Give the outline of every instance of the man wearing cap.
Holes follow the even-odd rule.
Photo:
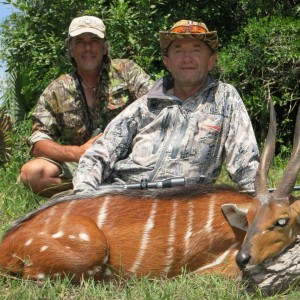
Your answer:
[[[130,105],[107,126],[103,136],[92,145],[81,158],[73,179],[74,193],[91,193],[101,188],[101,183],[136,183],[142,180],[159,181],[169,178],[184,177],[187,184],[204,183],[214,183],[219,175],[224,159],[231,179],[243,189],[252,189],[258,162],[259,152],[251,123],[245,107],[237,91],[233,86],[214,79],[209,74],[216,62],[217,56],[218,40],[217,31],[209,31],[204,23],[183,20],[178,22],[168,32],[160,32],[160,44],[164,63],[170,74],[157,81],[147,95],[143,96]]]
[[[68,37],[66,41],[70,58],[76,70],[69,74],[62,75],[51,83],[44,91],[38,101],[33,114],[33,126],[32,135],[27,139],[34,159],[26,163],[21,169],[19,180],[34,192],[47,197],[64,190],[72,188],[72,177],[80,157],[102,133],[108,123],[126,106],[138,98],[147,93],[152,82],[147,74],[136,64],[132,61],[124,59],[110,60],[108,53],[108,45],[105,38],[105,26],[101,19],[93,16],[84,16],[73,19],[69,27]]]

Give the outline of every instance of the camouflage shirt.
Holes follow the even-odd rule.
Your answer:
[[[148,94],[142,97],[130,105],[107,126],[103,137],[99,138],[85,153],[81,158],[73,179],[74,189],[77,193],[93,191],[99,189],[101,182],[118,182],[133,183],[145,179],[152,181],[158,181],[168,178],[185,177],[187,184],[202,183],[214,183],[220,173],[222,164],[225,158],[227,170],[233,181],[245,189],[252,189],[258,163],[259,151],[249,116],[240,96],[234,87],[208,77],[206,83],[197,93],[183,101],[167,93],[173,88],[173,78],[165,77],[154,84]]]
[[[124,59],[111,60],[111,63],[103,66],[99,77],[99,81],[95,92],[98,102],[93,109],[87,107],[79,77],[76,72],[64,75],[53,81],[45,90],[40,97],[33,113],[33,134],[29,137],[28,142],[30,147],[39,140],[47,139],[51,139],[67,145],[80,145],[84,143],[91,137],[92,133],[96,128],[100,128],[102,132],[107,124],[127,105],[131,103],[136,99],[147,93],[152,82],[147,74],[136,64],[132,61]]]

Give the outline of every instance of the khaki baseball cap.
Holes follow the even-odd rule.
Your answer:
[[[101,38],[105,38],[105,30],[106,28],[102,20],[96,17],[92,16],[81,16],[83,17],[78,17],[72,20],[72,21],[69,27],[69,32],[68,32],[70,37],[74,37],[84,33],[92,33],[96,35]]]
[[[177,39],[188,38],[193,38],[198,39],[202,41],[210,47],[213,52],[217,51],[218,47],[218,38],[217,31],[209,31],[205,23],[196,22],[189,20],[182,20],[175,23],[169,31],[163,31],[159,32],[160,43],[160,47],[163,54],[165,54],[169,46],[173,41]]]

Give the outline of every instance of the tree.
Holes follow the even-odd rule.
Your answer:
[[[263,101],[269,89],[284,120],[284,132],[281,139],[281,144],[290,139],[293,126],[289,119],[294,118],[294,108],[299,98],[297,90],[299,71],[299,49],[296,44],[299,39],[299,5],[296,0],[230,0],[226,1],[212,0],[179,1],[163,0],[55,0],[51,1],[39,0],[6,0],[18,9],[1,26],[0,57],[5,58],[9,74],[15,74],[22,86],[17,98],[12,99],[24,103],[17,106],[24,108],[24,117],[32,109],[44,88],[55,78],[61,74],[70,71],[72,67],[68,60],[64,43],[70,21],[77,16],[89,14],[101,17],[106,24],[111,55],[116,58],[131,58],[140,65],[155,79],[166,72],[160,56],[158,32],[169,28],[175,22],[181,19],[203,20],[211,30],[217,29],[220,38],[220,58],[217,76],[237,86],[245,101],[259,138],[264,139],[259,130],[267,121],[266,105]],[[5,101],[13,101],[8,96]]]
[[[39,0],[6,0],[18,9],[1,25],[1,42],[0,57],[5,58],[9,73],[21,74],[27,84],[22,87],[22,92],[31,95],[28,105],[31,109],[35,104],[39,95],[48,84],[62,73],[67,72],[72,68],[67,59],[64,41],[67,37],[67,30],[70,22],[74,17],[85,14],[91,14],[101,17],[107,26],[108,38],[112,56],[120,58],[130,58],[134,60],[155,78],[165,70],[160,57],[158,34],[159,30],[167,29],[176,21],[185,17],[196,20],[204,19],[211,29],[219,28],[222,38],[222,44],[226,43],[230,34],[238,32],[239,24],[245,22],[243,13],[237,13],[241,8],[238,0],[229,0],[224,3],[217,0],[203,1],[195,0],[192,4],[182,0],[178,0],[175,6],[172,0],[90,0],[85,1],[75,0],[55,0],[51,1]],[[221,20],[220,16],[226,11],[227,17]]]
[[[230,81],[237,87],[243,98],[252,117],[252,120],[256,129],[256,135],[260,140],[264,140],[268,115],[267,102],[265,101],[270,95],[275,103],[277,108],[279,130],[278,141],[283,145],[290,143],[293,132],[293,126],[295,117],[299,103],[300,95],[299,85],[300,71],[300,20],[294,18],[268,17],[257,19],[251,19],[248,24],[238,35],[233,37],[232,41],[222,50],[220,58],[221,76],[225,81]]]
[[[11,151],[9,131],[10,131],[12,127],[12,123],[10,117],[7,115],[1,110],[0,111],[0,166],[3,166],[5,162],[9,161]]]

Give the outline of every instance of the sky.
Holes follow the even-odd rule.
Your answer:
[[[12,10],[11,6],[3,4],[0,0],[0,22],[3,22],[6,17],[9,16],[12,11]],[[1,81],[4,75],[5,67],[3,65],[4,62],[2,61],[0,61],[0,79]],[[0,98],[1,96],[3,91],[0,90]]]

